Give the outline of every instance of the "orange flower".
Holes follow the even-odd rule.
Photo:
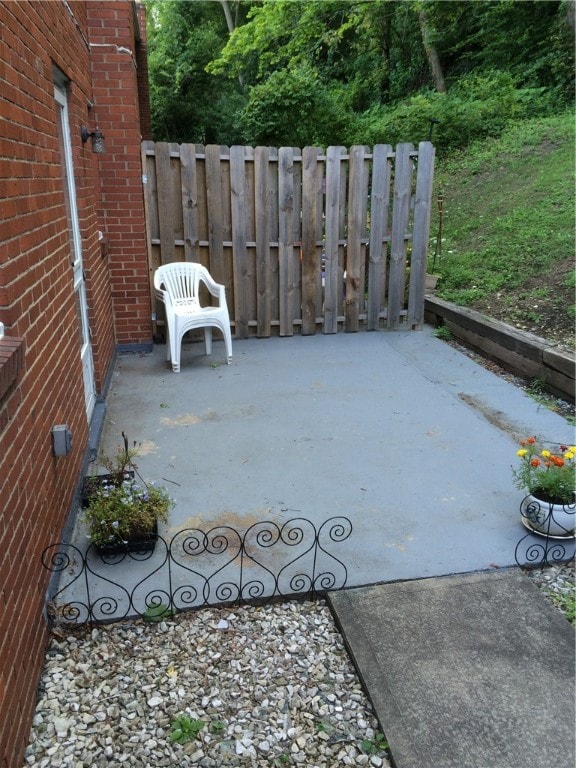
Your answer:
[[[516,452],[520,460],[519,468],[513,470],[516,486],[539,498],[563,504],[574,504],[575,500],[576,474],[576,446],[562,446],[549,449],[543,445],[534,435],[520,441],[521,449]]]

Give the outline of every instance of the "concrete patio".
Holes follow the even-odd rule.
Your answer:
[[[534,434],[553,442],[574,443],[573,430],[564,418],[538,405],[520,389],[435,337],[430,327],[421,332],[366,333],[235,341],[233,363],[227,367],[223,342],[215,343],[212,357],[205,357],[203,343],[185,346],[179,375],[167,368],[163,345],[150,352],[119,357],[108,394],[100,449],[113,455],[124,432],[142,445],[138,465],[143,478],[167,486],[177,502],[163,540],[176,541],[182,531],[219,529],[234,543],[233,531],[244,532],[264,521],[279,529],[295,520],[302,529],[318,531],[328,519],[347,520],[346,535],[312,548],[314,573],[332,568],[336,579],[326,595],[399,768],[568,768],[573,764],[574,674],[573,629],[515,566],[515,547],[522,538],[540,545],[543,538],[528,534],[520,521],[519,504],[523,494],[514,487],[512,473],[519,439]],[[86,581],[70,568],[71,587],[61,598],[86,602],[85,586],[90,584],[92,602],[100,594],[122,614],[142,613],[154,594],[164,603],[181,588],[199,601],[220,565],[217,557],[185,553],[178,563],[159,541],[152,560],[104,566],[94,556],[86,559]],[[282,569],[282,558],[295,559],[285,547],[264,545],[255,561],[248,558],[232,579],[244,590],[251,579]],[[81,523],[73,538],[80,550],[86,547]]]
[[[517,511],[522,494],[513,485],[511,467],[516,465],[517,440],[534,433],[550,441],[574,442],[573,430],[563,418],[539,405],[522,391],[439,339],[428,326],[421,332],[381,332],[235,341],[233,364],[226,366],[223,341],[215,341],[212,357],[205,357],[203,343],[190,343],[183,349],[181,373],[175,375],[165,364],[165,346],[157,345],[151,354],[124,355],[118,359],[107,400],[101,448],[114,453],[122,431],[143,445],[138,467],[144,478],[166,485],[177,502],[166,538],[185,527],[228,525],[243,530],[259,520],[273,520],[279,525],[291,518],[304,517],[318,526],[329,517],[344,516],[352,522],[352,535],[338,545],[338,555],[348,570],[347,585],[352,586],[513,566],[516,543],[526,533]]]

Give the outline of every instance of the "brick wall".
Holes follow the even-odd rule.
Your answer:
[[[85,271],[97,395],[102,393],[118,345],[141,345],[151,340],[148,276],[141,182],[139,108],[133,55],[120,49],[134,50],[135,6],[130,2],[0,2],[0,320],[5,326],[5,340],[0,342],[0,577],[0,768],[21,768],[47,636],[43,613],[48,577],[40,562],[41,551],[49,544],[60,540],[84,463],[89,427],[86,413],[76,304],[71,264],[71,248],[54,93],[53,65],[68,79],[68,103],[77,203]],[[67,423],[74,434],[72,453],[65,458],[52,456],[51,427]],[[106,135],[107,154],[97,155],[79,138],[81,125],[101,128]],[[108,250],[102,246],[99,232],[108,239]]]
[[[140,115],[140,125],[143,140],[152,140],[152,134],[150,100],[147,54],[146,13],[144,3],[137,3],[138,24],[139,38],[136,45],[136,54]]]
[[[134,5],[127,15],[124,3],[111,3],[105,0],[87,2],[89,24],[91,28],[91,69],[99,128],[104,132],[106,139],[106,154],[98,156],[102,180],[102,194],[106,236],[108,240],[109,262],[117,343],[121,349],[137,345],[150,345],[152,340],[150,293],[142,181],[140,111],[136,54],[136,31],[137,17]]]

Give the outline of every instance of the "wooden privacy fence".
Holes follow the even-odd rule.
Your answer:
[[[424,296],[435,152],[431,142],[421,142],[416,151],[412,144],[364,146],[317,148],[282,148],[177,144],[142,142],[142,154],[150,275],[161,264],[185,260],[202,262],[217,281],[225,284],[230,315],[236,337],[303,334],[334,333],[343,327],[347,332],[385,327],[419,329],[424,321]],[[161,311],[152,295],[156,331],[163,325]]]

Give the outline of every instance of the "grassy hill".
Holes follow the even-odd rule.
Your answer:
[[[575,180],[574,114],[570,113],[548,118],[515,123],[499,138],[476,143],[461,153],[436,160],[435,197],[443,194],[442,239],[437,243],[440,219],[439,204],[434,204],[431,229],[432,242],[429,269],[442,275],[436,294],[444,299],[479,310],[492,317],[561,344],[574,348],[575,230],[574,186]]]

